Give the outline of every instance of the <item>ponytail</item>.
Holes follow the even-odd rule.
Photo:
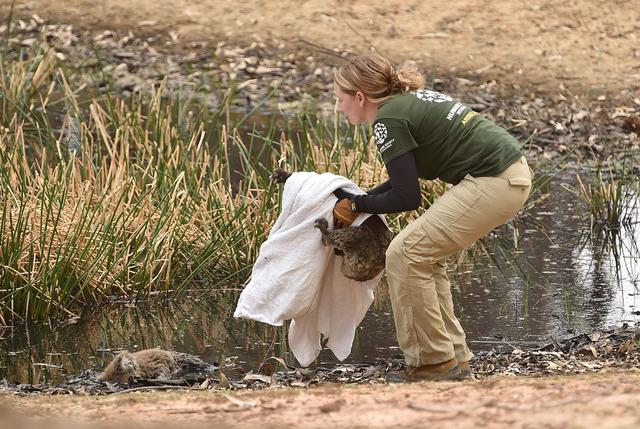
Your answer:
[[[424,87],[424,79],[417,69],[406,67],[396,69],[388,59],[377,54],[368,54],[353,58],[346,64],[339,68],[335,75],[335,83],[348,93],[353,94],[360,91],[373,102],[378,103],[382,102],[394,95],[413,91]]]

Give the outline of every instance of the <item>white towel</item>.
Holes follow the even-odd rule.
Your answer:
[[[289,331],[289,345],[295,357],[302,366],[307,366],[315,360],[321,350],[321,334],[329,338],[327,345],[341,362],[350,354],[356,328],[362,320],[373,300],[373,290],[380,280],[382,273],[370,281],[359,282],[346,278],[340,269],[343,257],[334,255],[333,247],[321,244],[321,232],[313,226],[316,218],[324,218],[333,226],[333,207],[337,200],[332,191],[341,188],[354,194],[364,194],[362,190],[346,178],[328,173],[321,174],[305,172],[291,174],[286,182],[283,193],[282,210],[261,248],[253,268],[250,281],[241,294],[233,317],[250,319],[281,327],[284,320],[292,319]],[[371,215],[362,213],[354,222],[352,226],[358,226]]]

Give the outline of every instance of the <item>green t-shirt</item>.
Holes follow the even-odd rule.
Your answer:
[[[419,90],[414,92],[398,95],[384,102],[379,106],[376,119],[373,125],[374,139],[385,163],[413,149],[419,177],[427,179],[439,179],[456,185],[467,174],[477,177],[497,175],[522,156],[522,145],[504,129],[447,95],[432,90]]]

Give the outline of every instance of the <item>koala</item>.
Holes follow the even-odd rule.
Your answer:
[[[125,351],[118,354],[98,378],[99,381],[108,381],[126,385],[131,378],[138,379],[154,379],[167,380],[181,378],[188,374],[211,373],[215,370],[216,366],[208,363],[195,356],[183,353],[158,349],[147,349],[132,353]]]
[[[319,229],[322,235],[322,244],[326,246],[333,246],[335,254],[343,256],[341,268],[342,273],[348,278],[361,282],[373,279],[385,268],[385,253],[392,239],[392,234],[379,216],[373,215],[368,218],[359,226],[331,230],[326,219],[318,218],[315,222],[315,227]],[[271,176],[271,180],[277,183],[284,183],[292,174],[280,169],[276,169]]]

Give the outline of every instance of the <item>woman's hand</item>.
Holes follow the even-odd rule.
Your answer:
[[[333,211],[334,224],[334,228],[338,229],[350,226],[357,217],[358,217],[359,213],[352,210],[352,202],[349,198],[344,198],[339,200],[335,205]]]

